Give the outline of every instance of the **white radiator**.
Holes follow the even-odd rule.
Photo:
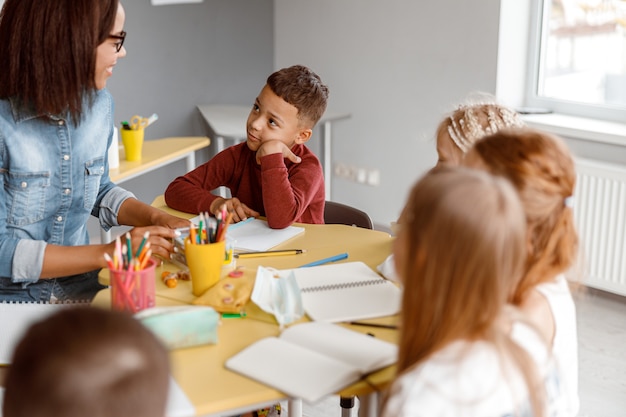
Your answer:
[[[581,248],[583,281],[586,285],[619,294],[626,295],[626,167],[619,165],[596,161],[576,158],[577,180],[574,196],[574,214],[576,226],[579,234]]]

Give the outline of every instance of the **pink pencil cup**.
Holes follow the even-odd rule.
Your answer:
[[[134,313],[155,306],[155,273],[156,261],[151,258],[145,268],[139,271],[113,270],[109,269],[110,275],[111,299],[111,306],[113,310],[123,311]]]

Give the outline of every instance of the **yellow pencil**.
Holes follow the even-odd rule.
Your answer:
[[[266,251],[254,252],[248,252],[240,253],[233,255],[237,258],[241,259],[245,258],[264,257],[275,256],[294,255],[301,254],[306,252],[306,250],[300,249],[287,249],[283,250]]]

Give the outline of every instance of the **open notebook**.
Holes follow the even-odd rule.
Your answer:
[[[317,321],[336,322],[358,320],[393,315],[397,314],[400,310],[401,300],[401,290],[397,285],[385,279],[362,262],[349,262],[302,268],[282,271],[281,275],[293,271],[302,296],[302,301],[305,312],[311,320]]]
[[[336,392],[361,378],[369,373],[393,364],[397,359],[397,345],[329,323],[310,322],[291,326],[283,331],[279,337],[266,337],[254,343],[227,360],[225,366],[229,369],[271,386],[285,393],[292,398],[301,398],[309,402],[315,402],[325,396]]]

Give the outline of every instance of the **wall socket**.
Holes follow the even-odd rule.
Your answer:
[[[361,167],[357,167],[341,163],[336,163],[334,167],[334,173],[336,177],[375,187],[380,185],[380,171],[377,169],[369,169]]]

